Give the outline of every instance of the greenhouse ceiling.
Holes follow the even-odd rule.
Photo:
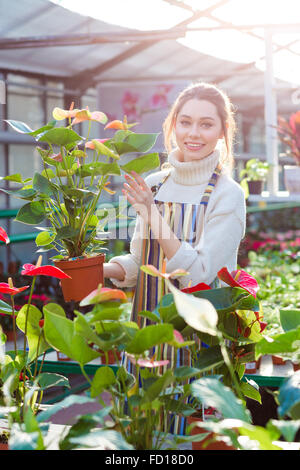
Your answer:
[[[19,0],[15,2],[0,0],[0,70],[4,72],[24,73],[64,81],[65,87],[82,92],[89,88],[102,84],[186,81],[204,80],[220,84],[243,109],[263,107],[264,95],[264,71],[266,60],[265,35],[272,35],[273,64],[277,93],[281,106],[291,107],[299,105],[300,69],[300,5],[298,0],[250,0],[139,0],[81,1],[71,0]]]

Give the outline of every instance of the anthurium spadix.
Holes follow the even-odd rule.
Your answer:
[[[176,308],[179,315],[183,318],[186,323],[194,329],[213,336],[217,336],[217,329],[218,315],[212,303],[205,299],[198,298],[190,294],[185,293],[176,288],[168,279],[166,279],[167,285],[170,291],[173,295]]]

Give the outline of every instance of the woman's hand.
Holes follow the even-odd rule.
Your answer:
[[[154,236],[160,245],[167,259],[171,259],[180,247],[180,242],[170,228],[168,224],[161,215],[155,204],[151,189],[146,184],[141,176],[134,172],[132,172],[133,178],[125,174],[126,181],[123,192],[130,204],[134,207],[137,212],[150,226]]]
[[[125,175],[126,183],[124,183],[124,188],[122,191],[125,196],[129,202],[134,208],[139,215],[143,218],[146,223],[150,223],[151,217],[151,212],[155,206],[152,192],[143,179],[140,175],[133,171],[131,171],[132,177],[126,174]]]

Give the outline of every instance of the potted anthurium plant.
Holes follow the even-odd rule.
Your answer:
[[[155,312],[162,321],[173,324],[187,342],[198,337],[202,346],[199,351],[199,341],[196,341],[194,346],[190,346],[193,365],[193,369],[198,369],[203,372],[212,370],[222,378],[222,382],[230,388],[238,399],[245,403],[247,397],[261,402],[258,387],[253,380],[248,380],[245,376],[246,364],[255,360],[255,345],[263,338],[262,333],[266,326],[263,320],[260,305],[256,298],[256,294],[259,287],[254,277],[242,270],[237,270],[229,273],[226,267],[218,271],[218,277],[229,286],[213,289],[203,283],[180,290],[170,283],[169,274],[160,272],[152,266],[143,266],[142,269],[148,274],[164,278],[170,292],[163,297]],[[201,408],[188,418],[188,422],[192,423],[203,418],[204,411]],[[213,444],[208,446],[205,440],[205,448],[209,450],[227,448],[224,443]],[[192,448],[203,449],[204,442],[194,443]],[[206,414],[211,418],[214,411],[209,409]],[[207,325],[202,325],[208,317]],[[214,321],[214,329],[210,324]]]
[[[32,299],[37,276],[44,275],[63,279],[68,276],[58,268],[50,265],[42,265],[41,256],[36,265],[28,264],[23,266],[22,275],[32,279],[31,285],[26,285],[18,287],[14,286],[11,277],[7,283],[0,283],[0,292],[8,297],[8,303],[2,300],[0,302],[0,312],[13,318],[13,333],[12,350],[6,350],[6,337],[0,329],[0,419],[4,417],[7,421],[7,430],[4,435],[9,438],[12,427],[19,428],[26,427],[25,423],[33,419],[35,415],[39,412],[44,390],[54,386],[64,386],[69,387],[68,379],[59,374],[45,373],[38,366],[38,358],[50,348],[45,339],[43,314],[37,307],[32,304]],[[29,290],[29,300],[19,311],[15,311],[15,296],[26,290]],[[17,328],[24,334],[23,348],[17,341]],[[9,243],[9,237],[1,227],[0,232],[0,240]]]
[[[240,184],[244,190],[246,199],[250,194],[261,194],[270,166],[268,162],[263,162],[256,158],[254,158],[247,161],[245,168],[241,170],[239,175],[241,179],[242,177]]]
[[[215,369],[222,381],[231,388],[240,401],[244,402],[247,397],[260,401],[259,389],[253,381],[243,381],[246,362],[254,359],[254,346],[262,337],[263,323],[255,295],[258,288],[256,280],[243,271],[229,273],[225,267],[218,276],[230,286],[218,289],[211,289],[203,284],[182,292],[171,283],[171,278],[185,273],[181,270],[171,273],[159,272],[152,266],[141,266],[146,273],[164,278],[170,293],[164,296],[160,305],[152,312],[144,311],[139,314],[152,322],[142,330],[137,323],[129,321],[131,306],[122,290],[99,287],[79,303],[83,307],[92,309],[84,315],[75,309],[75,321],[68,320],[62,308],[54,304],[49,305],[45,314],[45,338],[51,346],[76,360],[80,364],[82,372],[90,383],[90,395],[101,402],[102,392],[109,392],[111,397],[110,427],[119,431],[126,442],[137,449],[160,449],[169,439],[168,433],[172,428],[176,419],[193,415],[198,409],[197,401],[189,403],[188,398],[191,393],[188,382],[199,377],[209,370]],[[119,366],[116,373],[112,368],[104,366],[99,368],[92,380],[85,374],[84,365],[96,355],[101,356],[110,350],[114,350],[116,362]],[[174,348],[175,357],[179,348],[189,348],[194,359],[192,367],[183,365],[178,367],[160,356],[164,343]],[[203,436],[173,436],[171,447],[184,440],[201,441]],[[118,356],[118,351],[135,366],[131,375]],[[195,335],[210,347],[197,350]]]
[[[300,111],[295,112],[287,119],[281,116],[278,117],[278,127],[277,125],[278,136],[280,140],[287,148],[286,154],[292,156],[296,165],[284,165],[284,175],[285,185],[287,189],[290,193],[298,194],[300,191]]]
[[[1,190],[26,202],[17,213],[16,220],[22,223],[36,226],[40,231],[36,238],[39,253],[54,249],[56,253],[53,258],[56,266],[69,273],[71,279],[63,279],[61,283],[65,301],[79,301],[83,298],[101,283],[103,284],[104,240],[103,231],[108,219],[108,211],[103,210],[97,211],[103,192],[114,193],[109,187],[111,176],[119,176],[121,171],[141,173],[149,171],[159,166],[159,157],[157,153],[148,153],[156,142],[157,134],[137,134],[130,129],[135,124],[128,124],[125,116],[123,121],[116,120],[107,124],[107,116],[101,112],[91,112],[87,109],[74,109],[72,105],[69,110],[54,108],[53,113],[54,120],[39,129],[33,130],[23,122],[11,120],[6,121],[15,131],[32,136],[37,142],[37,150],[41,158],[43,170],[34,174],[32,178],[24,180],[20,174],[8,175],[0,179],[20,184],[17,190]],[[104,125],[106,129],[115,129],[113,138],[101,139],[89,139],[92,120]],[[89,123],[87,136],[83,137],[76,132],[74,127],[85,120]],[[122,157],[127,154],[134,156],[128,163],[122,162]],[[56,126],[61,120],[67,120],[66,126]],[[39,224],[48,221],[48,226],[40,228]]]
[[[173,421],[178,413],[186,415],[193,413],[193,408],[185,403],[187,397],[182,386],[190,370],[185,373],[181,369],[171,368],[165,371],[163,369],[169,362],[153,355],[153,348],[168,343],[175,351],[192,343],[184,342],[182,337],[171,324],[162,324],[154,314],[154,323],[143,329],[130,320],[131,304],[122,290],[105,288],[100,286],[80,302],[81,307],[90,307],[90,311],[84,315],[75,309],[76,318],[72,321],[67,319],[63,309],[55,304],[51,304],[45,312],[45,337],[51,346],[76,360],[90,385],[90,396],[104,406],[102,397],[103,391],[111,395],[111,408],[108,415],[109,421],[106,425],[107,429],[118,431],[125,442],[136,450],[159,449],[169,441],[168,431],[173,425]],[[115,351],[116,370],[104,365],[98,369],[92,379],[86,373],[84,367],[92,358],[99,357],[111,350]],[[118,356],[119,351],[135,365],[133,374],[129,373]],[[97,442],[97,433],[86,439],[91,442]],[[174,440],[170,445],[176,447]],[[151,316],[151,312],[144,313]]]

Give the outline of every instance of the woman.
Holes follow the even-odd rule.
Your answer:
[[[158,280],[145,275],[139,270],[140,264],[155,264],[160,271],[166,257],[166,271],[171,272],[178,268],[185,269],[190,275],[179,277],[180,287],[185,287],[203,282],[211,285],[215,281],[218,270],[225,266],[231,271],[236,269],[237,255],[240,242],[245,233],[245,220],[246,214],[244,194],[240,186],[230,176],[233,164],[232,148],[235,126],[231,103],[224,93],[213,85],[201,83],[188,87],[177,98],[164,124],[165,145],[169,153],[169,168],[148,176],[144,181],[141,176],[133,173],[133,177],[126,175],[123,192],[138,214],[129,254],[113,258],[104,267],[105,277],[109,277],[117,287],[133,287],[141,277],[146,278],[148,286],[152,294],[151,299],[157,295],[153,303],[147,308],[155,308],[159,299]],[[136,290],[136,297],[141,305],[144,292]],[[175,137],[176,147],[172,149],[173,138]]]
[[[152,264],[161,271],[164,263],[166,272],[171,272],[178,268],[184,269],[189,275],[177,277],[177,286],[183,288],[203,282],[216,288],[219,284],[217,274],[220,269],[226,266],[230,272],[236,268],[238,247],[245,233],[245,222],[246,214],[244,193],[240,186],[230,176],[233,165],[232,147],[235,130],[235,123],[231,103],[226,94],[214,85],[200,83],[188,87],[180,93],[164,123],[165,144],[169,153],[168,168],[148,176],[145,180],[134,172],[131,177],[127,175],[123,191],[129,202],[137,211],[137,220],[129,254],[112,258],[104,267],[104,273],[117,287],[136,286],[132,317],[142,328],[148,321],[136,314],[143,310],[152,311],[159,303],[162,293],[161,279],[149,276],[139,269],[142,264]],[[188,349],[180,349],[177,358],[172,357],[172,348],[167,346],[162,352],[161,359],[167,358],[178,365],[189,364],[191,360]]]

